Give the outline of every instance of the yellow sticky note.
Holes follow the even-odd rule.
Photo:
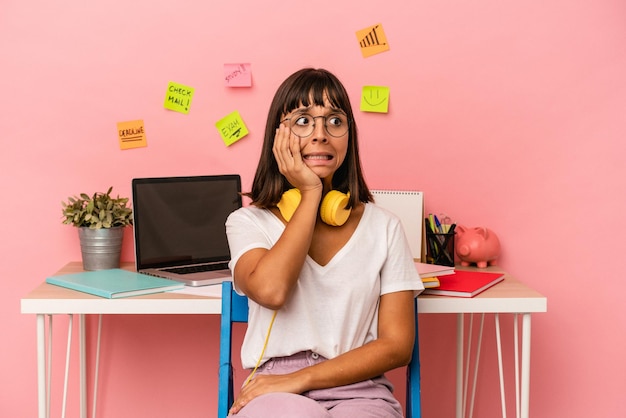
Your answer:
[[[147,147],[147,143],[143,120],[136,120],[134,121],[118,122],[117,124],[120,148],[121,150],[142,147]]]
[[[389,104],[389,87],[379,86],[363,86],[361,100],[360,109],[361,111],[370,112],[387,113]]]
[[[238,111],[234,111],[218,121],[215,125],[219,132],[225,144],[229,146],[245,136],[249,133]]]
[[[380,23],[373,26],[357,31],[356,36],[359,42],[363,58],[365,58],[389,50],[389,45],[381,23]]]
[[[164,108],[186,114],[190,112],[189,111],[194,92],[194,88],[173,82],[169,82],[164,103]]]

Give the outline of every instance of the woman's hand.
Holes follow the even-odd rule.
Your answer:
[[[321,179],[304,163],[301,153],[301,149],[300,138],[294,135],[291,131],[289,127],[281,123],[276,131],[273,148],[273,153],[276,159],[280,173],[284,175],[289,182],[291,184],[302,192],[320,187],[322,186]]]
[[[229,414],[236,414],[247,404],[258,396],[268,393],[276,392],[301,393],[300,385],[295,374],[287,374],[283,375],[258,375],[242,388],[240,393],[230,409]]]
[[[277,392],[303,393],[312,390],[342,386],[376,377],[398,367],[405,366],[410,362],[415,338],[415,325],[414,296],[413,291],[401,291],[381,295],[378,319],[378,338],[362,346],[349,351],[333,359],[324,361],[289,374],[281,375],[259,375],[242,389],[231,410],[234,414],[256,397],[266,393]]]
[[[301,191],[301,200],[296,211],[278,241],[271,249],[257,248],[249,250],[240,257],[235,267],[234,276],[238,286],[250,299],[271,310],[279,310],[288,299],[296,284],[310,247],[317,218],[323,189],[321,179],[305,163],[300,152],[300,140],[282,123],[276,131],[273,151],[280,171],[292,185]]]

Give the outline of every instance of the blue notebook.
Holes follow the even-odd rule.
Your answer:
[[[121,269],[110,269],[108,270],[91,271],[48,277],[46,280],[47,283],[102,297],[107,298],[119,298],[149,294],[173,290],[182,289],[186,285],[174,281],[151,276]]]

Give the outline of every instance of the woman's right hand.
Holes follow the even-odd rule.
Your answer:
[[[281,123],[276,131],[273,148],[273,153],[276,159],[280,173],[284,175],[289,182],[291,184],[302,192],[322,187],[321,179],[306,165],[302,157],[300,139],[292,133],[289,127]]]

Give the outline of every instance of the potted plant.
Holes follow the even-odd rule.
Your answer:
[[[82,193],[78,196],[72,196],[62,203],[63,223],[77,227],[80,241],[84,270],[99,270],[119,267],[124,228],[133,223],[132,210],[128,205],[129,198],[111,197],[112,186],[106,193],[96,192],[92,196]]]

